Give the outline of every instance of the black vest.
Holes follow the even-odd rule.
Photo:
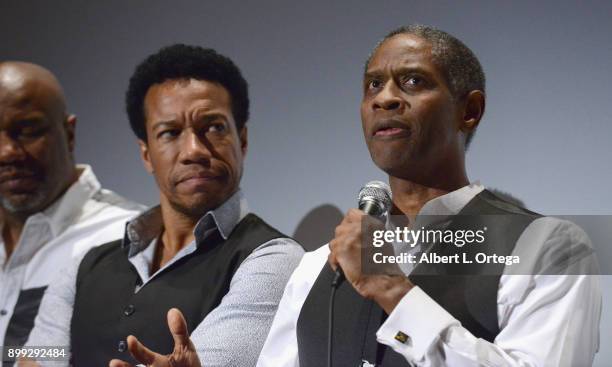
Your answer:
[[[9,322],[4,339],[4,344],[7,346],[23,346],[25,343],[34,325],[34,321],[38,312],[42,298],[47,287],[47,286],[22,290],[21,289],[17,302],[13,310],[13,314]]]
[[[504,264],[438,264],[420,263],[408,277],[447,311],[460,321],[464,327],[476,336],[492,342],[499,331],[497,313],[497,291]],[[335,300],[334,318],[333,363],[335,367],[358,367],[363,359],[378,366],[408,366],[405,358],[383,345],[377,343],[375,334],[388,315],[373,301],[362,298],[346,280],[338,287]],[[455,252],[483,252],[487,254],[510,255],[521,233],[538,215],[507,202],[484,190],[473,198],[448,225],[447,229],[480,229],[487,227],[484,244],[468,245],[460,249],[453,245],[433,244],[431,251],[443,255],[451,255]],[[327,365],[327,349],[328,309],[331,284],[334,274],[330,266],[326,264],[313,286],[301,310],[297,325],[297,333],[300,367],[319,367]]]
[[[32,288],[20,291],[17,302],[13,310],[13,314],[9,322],[4,339],[4,346],[23,346],[27,340],[30,333],[34,325],[34,321],[37,315],[41,301],[47,286]],[[9,357],[1,366],[8,367],[13,367],[14,361]]]
[[[119,240],[90,250],[79,265],[77,285],[71,328],[72,361],[74,366],[92,367],[97,366],[108,366],[110,359],[119,358],[135,364],[124,344],[127,335],[134,335],[149,348],[161,354],[170,354],[175,346],[167,325],[166,316],[168,309],[175,307],[180,309],[184,315],[190,332],[216,307],[229,289],[231,279],[243,260],[262,244],[273,239],[286,236],[269,226],[254,214],[249,214],[236,225],[226,242],[217,233],[214,239],[199,245],[194,253],[177,261],[135,293],[135,288],[141,281],[133,265],[128,261],[127,248],[122,246]]]

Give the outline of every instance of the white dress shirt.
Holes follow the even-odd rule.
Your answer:
[[[599,325],[601,313],[601,292],[599,275],[515,275],[503,274],[500,279],[497,301],[497,310],[500,332],[493,343],[475,337],[417,285],[406,294],[377,332],[377,340],[405,357],[410,364],[422,366],[590,366],[599,347]],[[299,367],[298,347],[296,331],[298,318],[303,304],[327,260],[330,248],[326,245],[317,250],[306,254],[288,282],[270,332],[258,361],[257,367]],[[521,251],[528,248],[530,256],[556,249],[570,248],[578,243],[584,246],[591,246],[590,240],[580,228],[571,222],[543,216],[533,221],[519,237],[513,254],[520,255]],[[441,215],[456,214],[476,195],[484,189],[481,185],[473,184],[429,201],[418,215]],[[394,338],[400,331],[409,336],[409,342],[403,344]],[[592,257],[585,261],[595,261]]]
[[[90,166],[86,165],[77,165],[77,169],[80,174],[79,179],[57,200],[43,211],[28,217],[16,247],[8,260],[2,238],[0,236],[0,346],[4,345],[4,338],[20,294],[24,291],[39,288],[43,290],[57,274],[58,270],[74,262],[88,250],[95,246],[120,238],[124,233],[126,221],[139,213],[144,207],[129,201],[108,190],[102,189]]]

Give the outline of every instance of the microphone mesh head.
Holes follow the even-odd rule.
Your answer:
[[[358,197],[358,202],[362,202],[363,200],[367,200],[374,201],[382,205],[384,210],[387,211],[391,206],[392,196],[390,187],[385,183],[381,181],[370,181],[363,186],[359,192]]]

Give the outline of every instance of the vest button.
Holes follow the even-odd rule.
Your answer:
[[[0,315],[3,316],[4,316],[8,313],[7,310],[3,309],[1,310],[0,311]]]
[[[120,340],[118,344],[118,348],[117,350],[122,353],[126,351],[127,349],[127,344],[124,340]]]
[[[135,310],[135,308],[134,306],[130,304],[131,305],[126,306],[124,310],[124,314],[125,316],[129,316],[133,314]]]

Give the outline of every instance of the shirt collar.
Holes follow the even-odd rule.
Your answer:
[[[436,224],[446,223],[453,215],[457,215],[473,198],[486,188],[477,181],[461,188],[430,200],[423,206],[417,215],[413,227],[417,228],[429,226]],[[406,225],[404,216],[396,217],[390,215],[387,226],[391,228]]]
[[[100,190],[100,184],[89,165],[79,164],[75,166],[80,177],[56,200],[44,210],[28,217],[14,253],[11,257],[11,264],[16,265],[28,262],[39,249],[51,240],[59,236],[72,224],[76,221],[83,212],[83,208],[87,201]],[[5,263],[6,257],[3,240],[0,235],[0,267]],[[0,223],[1,228],[4,223]]]
[[[77,219],[82,213],[83,205],[102,188],[90,165],[78,164],[76,166],[79,177],[77,181],[71,185],[63,195],[51,205],[42,212],[35,214],[41,216],[47,220],[50,226],[53,237],[56,237],[61,233]]]
[[[468,202],[471,200],[485,188],[479,182],[475,182],[441,196],[435,198],[427,202],[421,209],[418,215],[455,215],[459,213]]]
[[[197,245],[203,242],[210,234],[216,230],[225,241],[238,223],[247,215],[249,211],[247,202],[241,190],[240,189],[217,208],[207,212],[197,223],[193,231]],[[129,247],[128,257],[132,257],[149,246],[163,231],[163,220],[160,206],[156,206],[148,210],[131,221],[126,224],[126,232],[123,243],[123,247]]]

